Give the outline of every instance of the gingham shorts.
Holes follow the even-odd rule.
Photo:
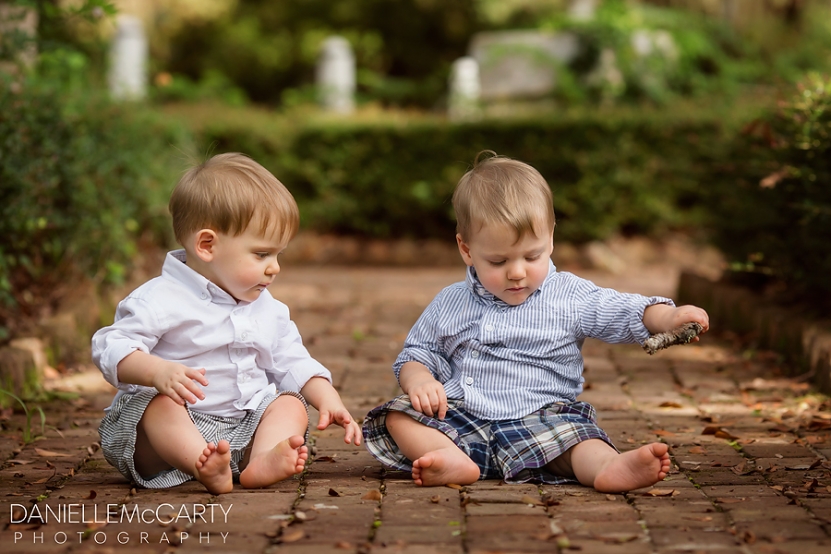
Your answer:
[[[404,456],[386,428],[386,414],[395,411],[406,413],[418,422],[442,432],[480,467],[480,479],[503,479],[507,482],[518,483],[535,481],[552,484],[575,483],[576,479],[559,476],[547,470],[544,466],[583,440],[600,439],[615,448],[610,438],[597,424],[595,409],[586,402],[557,403],[546,406],[518,420],[492,421],[480,419],[466,412],[462,400],[448,399],[448,409],[445,419],[440,420],[417,411],[413,408],[407,395],[402,395],[368,412],[363,425],[363,434],[366,446],[370,453],[389,469],[412,471],[412,462]]]
[[[193,479],[193,477],[177,469],[173,468],[145,478],[136,470],[134,460],[138,424],[151,400],[158,394],[158,390],[147,388],[136,393],[122,396],[103,419],[99,427],[102,451],[106,460],[128,479],[143,487],[156,489],[173,487]],[[275,394],[266,395],[256,410],[248,411],[244,417],[240,418],[216,416],[199,412],[185,406],[190,417],[206,441],[216,444],[221,440],[226,440],[230,443],[231,457],[231,467],[234,477],[238,477],[240,471],[239,466],[267,407],[281,395],[290,395],[299,398],[308,409],[305,399],[299,394],[291,391],[282,391]]]

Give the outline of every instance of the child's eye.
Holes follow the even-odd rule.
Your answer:
[[[269,254],[266,252],[257,252],[256,255],[259,259],[263,259],[267,258]]]
[[[540,257],[540,255],[536,255],[534,256],[528,257],[527,256],[526,261],[532,262],[538,260]]]
[[[493,261],[488,262],[493,266],[497,266],[495,267],[501,266],[505,264],[505,263],[504,259],[503,261],[497,261],[499,262]]]

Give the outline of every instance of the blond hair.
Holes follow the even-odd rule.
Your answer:
[[[242,235],[251,224],[257,225],[263,236],[274,234],[287,241],[294,237],[299,227],[299,210],[295,200],[289,191],[276,177],[254,160],[240,153],[227,153],[217,155],[186,171],[175,187],[170,199],[169,206],[176,240],[183,245],[190,234],[202,229],[208,228],[220,233],[235,236]]]
[[[498,155],[492,151],[483,151],[478,154],[473,168],[461,178],[454,192],[452,201],[457,221],[457,233],[466,241],[483,226],[494,224],[506,225],[516,231],[518,241],[528,232],[538,237],[554,230],[555,218],[551,189],[539,172],[528,164]],[[480,160],[484,154],[491,156]]]

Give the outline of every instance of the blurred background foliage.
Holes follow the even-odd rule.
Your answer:
[[[246,152],[274,172],[298,196],[305,230],[379,237],[452,237],[454,224],[449,203],[452,188],[480,150],[488,149],[532,163],[552,184],[558,218],[557,240],[581,242],[623,234],[651,234],[681,230],[719,245],[733,260],[736,273],[772,276],[810,298],[831,298],[831,285],[821,277],[830,269],[829,224],[828,70],[831,63],[831,20],[828,0],[733,2],[750,10],[728,19],[721,10],[730,0],[604,0],[589,22],[567,17],[567,0],[170,0],[6,0],[0,6],[29,6],[39,15],[36,39],[0,31],[0,116],[0,343],[57,306],[75,279],[90,279],[101,285],[120,283],[142,247],[171,248],[166,198],[187,160],[229,150]],[[578,58],[559,70],[560,85],[547,102],[462,124],[449,122],[445,115],[449,64],[466,53],[475,32],[531,28],[576,33],[584,46]],[[115,103],[105,92],[109,45],[117,10],[138,14],[148,27],[151,93],[145,102]],[[358,112],[348,118],[324,114],[315,107],[314,70],[321,42],[334,33],[349,39],[358,64]],[[617,79],[593,78],[604,57],[614,56]],[[654,54],[637,53],[636,33],[650,38]],[[20,65],[17,54],[35,46],[36,63]]]
[[[443,111],[446,104],[447,80],[451,62],[467,53],[470,40],[477,32],[512,29],[571,32],[580,37],[581,55],[561,70],[560,86],[553,96],[569,105],[613,99],[624,102],[665,101],[678,95],[739,94],[744,86],[793,84],[808,70],[827,71],[831,65],[831,13],[827,0],[598,0],[595,16],[585,21],[568,16],[569,0],[283,0],[114,0],[113,5],[143,18],[149,35],[153,93],[159,101],[191,101],[212,98],[236,105],[251,102],[277,108],[314,102],[314,70],[322,41],[335,33],[349,40],[357,60],[358,103]],[[104,18],[95,23],[77,18],[59,27],[42,28],[43,41],[57,37],[82,51],[99,71],[105,69],[107,39],[113,30],[112,21]],[[622,81],[614,86],[592,76],[605,49],[612,52]],[[636,33],[642,42],[652,40],[651,53],[638,52]],[[729,19],[724,16],[725,6],[732,3],[741,9]],[[58,0],[27,0],[44,7]]]

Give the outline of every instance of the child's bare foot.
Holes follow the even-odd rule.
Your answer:
[[[270,450],[250,459],[247,466],[240,474],[240,484],[247,488],[259,488],[269,486],[277,482],[302,472],[308,457],[308,449],[304,444],[303,436],[296,435],[282,441]]]
[[[230,465],[231,458],[229,441],[221,440],[218,444],[208,443],[195,464],[196,470],[196,479],[205,486],[208,491],[213,494],[219,494],[231,492],[233,488],[233,477]]]
[[[463,452],[457,448],[453,447],[429,452],[413,462],[412,478],[417,485],[424,486],[436,486],[450,484],[464,485],[473,483],[479,479],[480,472],[478,466]]]
[[[667,445],[663,443],[652,443],[616,456],[600,470],[594,481],[594,487],[597,491],[610,493],[623,492],[652,485],[666,477],[670,467],[670,459]]]

